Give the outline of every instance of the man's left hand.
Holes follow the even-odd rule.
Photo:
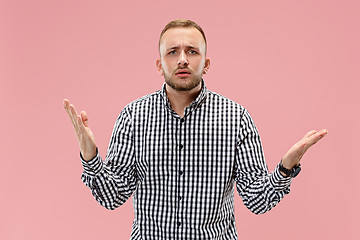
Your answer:
[[[321,139],[327,134],[327,131],[328,130],[324,129],[318,132],[314,130],[313,130],[309,132],[298,142],[293,146],[290,149],[285,155],[282,159],[282,164],[285,168],[290,169],[294,167],[299,164],[302,157],[307,150]]]

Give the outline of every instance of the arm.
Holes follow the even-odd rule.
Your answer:
[[[82,176],[83,181],[91,190],[96,200],[103,206],[111,210],[123,204],[131,195],[135,191],[138,181],[134,161],[134,153],[131,128],[131,123],[129,115],[126,110],[123,110],[116,122],[114,128],[110,142],[105,162],[103,162],[97,151],[93,135],[88,125],[88,120],[85,111],[75,118],[76,110],[67,100],[64,100],[64,105],[71,119],[79,141],[81,155],[81,159],[84,169]],[[79,121],[74,121],[76,118]]]
[[[279,203],[284,196],[290,192],[291,177],[285,177],[279,170],[278,165],[272,173],[269,173],[266,164],[259,135],[251,117],[245,109],[241,121],[241,129],[238,137],[236,167],[235,170],[235,177],[237,190],[247,208],[249,208],[254,214],[261,214],[267,212]],[[326,131],[324,130],[314,135],[316,132],[309,132],[299,143],[295,144],[283,158],[283,166],[291,168],[298,164],[301,158],[307,149],[314,144],[324,136]]]

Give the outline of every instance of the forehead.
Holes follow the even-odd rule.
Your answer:
[[[188,27],[190,28],[172,28],[167,30],[163,35],[160,42],[160,49],[165,48],[165,49],[173,47],[190,46],[196,47],[197,48],[201,48],[205,47],[205,41],[202,35],[199,30],[193,27]]]

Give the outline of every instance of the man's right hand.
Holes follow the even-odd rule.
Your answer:
[[[69,116],[74,128],[79,143],[80,149],[82,156],[85,161],[88,161],[92,159],[96,156],[97,152],[96,151],[96,144],[94,138],[94,136],[91,130],[88,126],[88,119],[86,113],[83,111],[78,115],[75,109],[74,105],[70,104],[69,100],[65,99],[64,98],[63,104],[64,102],[64,107]]]

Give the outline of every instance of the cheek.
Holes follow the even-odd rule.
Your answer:
[[[172,72],[172,68],[173,64],[172,60],[166,59],[168,60],[162,60],[162,68],[165,73],[167,73]]]
[[[166,62],[164,60],[162,63],[162,71],[166,73],[168,72],[168,67]]]
[[[205,66],[205,59],[202,59],[198,61],[196,67],[196,72],[201,73],[202,73]]]

